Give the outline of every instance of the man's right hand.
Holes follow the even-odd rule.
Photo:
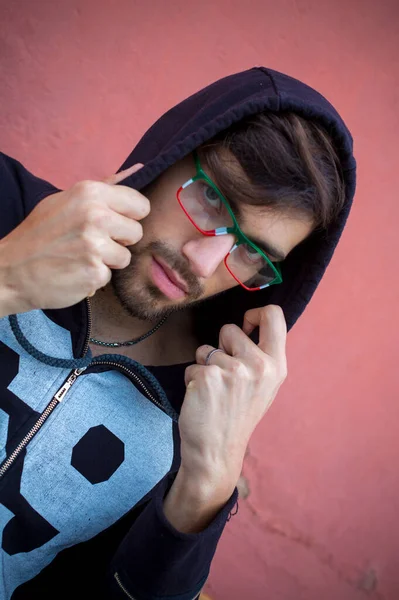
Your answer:
[[[125,247],[137,243],[143,235],[142,226],[139,221],[149,214],[150,208],[149,200],[133,188],[116,184],[140,169],[143,165],[137,164],[102,181],[81,181],[67,190],[49,196],[42,200],[22,223],[0,242],[0,317],[13,313],[26,312],[33,309],[62,308],[73,305],[107,284],[111,277],[111,269],[122,269],[128,266],[131,258],[130,251]]]

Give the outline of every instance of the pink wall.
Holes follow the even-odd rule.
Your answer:
[[[252,438],[244,470],[250,493],[229,525],[219,546],[206,592],[215,600],[397,600],[399,596],[399,458],[398,281],[397,272],[399,205],[398,144],[399,124],[398,1],[245,0],[191,0],[135,0],[1,1],[0,31],[0,148],[23,162],[32,171],[65,188],[79,178],[101,178],[117,169],[145,129],[166,109],[215,78],[261,63],[304,80],[332,99],[354,133],[359,169],[359,183],[353,215],[331,266],[307,312],[288,337],[290,376],[273,407]]]

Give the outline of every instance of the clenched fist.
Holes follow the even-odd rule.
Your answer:
[[[49,196],[42,200],[22,223],[0,242],[0,317],[15,312],[25,312],[33,309],[62,308],[75,304],[107,283],[111,277],[111,269],[124,269],[129,263],[132,256],[126,247],[137,243],[143,234],[140,222],[150,211],[150,203],[146,197],[127,186],[115,185],[141,168],[142,164],[137,164],[103,181],[80,181],[69,189]]]

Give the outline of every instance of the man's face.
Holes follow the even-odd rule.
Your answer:
[[[133,258],[126,269],[113,271],[112,284],[116,295],[123,306],[131,315],[143,319],[158,319],[167,313],[187,307],[238,285],[225,266],[223,260],[236,241],[232,234],[211,237],[204,235],[195,228],[179,205],[176,194],[181,185],[195,175],[194,159],[190,155],[172,166],[142,193],[150,199],[151,213],[141,221],[143,227],[143,238],[133,246],[129,247]],[[287,256],[291,250],[308,236],[312,228],[310,221],[269,210],[258,206],[240,205],[239,226],[249,239],[263,240],[267,245],[277,249],[281,255]],[[204,172],[217,184],[213,174],[203,165]],[[268,255],[272,261],[276,261],[277,256]]]

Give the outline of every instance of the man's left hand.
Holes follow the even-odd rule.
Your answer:
[[[175,481],[165,501],[165,514],[179,530],[195,530],[209,522],[230,497],[239,479],[248,442],[255,428],[272,403],[287,374],[286,357],[286,324],[281,307],[270,305],[265,307],[246,311],[242,330],[235,325],[226,325],[220,330],[219,347],[224,352],[215,352],[210,359],[210,364],[205,365],[206,358],[213,347],[204,345],[198,348],[196,355],[196,364],[187,368],[185,373],[186,393],[179,420],[181,444],[181,465]],[[257,345],[247,336],[259,326],[259,341]],[[183,508],[187,499],[187,511]],[[192,524],[190,529],[190,513]]]

